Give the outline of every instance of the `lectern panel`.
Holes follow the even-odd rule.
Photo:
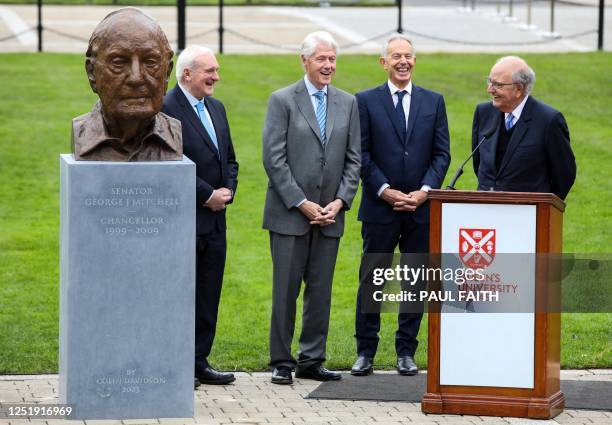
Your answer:
[[[468,301],[460,310],[454,305],[452,310],[443,308],[440,320],[440,385],[482,386],[497,387],[534,388],[534,314],[530,312],[534,304],[535,290],[535,259],[532,255],[536,248],[536,205],[524,205],[443,203],[442,207],[441,252],[458,254],[457,264],[442,264],[442,267],[468,267],[482,269],[485,278],[473,284],[498,293],[499,302],[478,302]],[[445,289],[456,282],[443,282]],[[496,307],[504,313],[494,313]]]

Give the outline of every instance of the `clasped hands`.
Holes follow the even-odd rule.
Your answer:
[[[323,227],[335,223],[335,219],[337,215],[343,207],[343,201],[340,199],[336,199],[328,204],[324,207],[322,207],[318,204],[314,202],[308,201],[303,202],[298,208],[307,218],[311,224],[315,224]]]
[[[217,212],[225,209],[226,205],[232,198],[232,191],[228,188],[223,187],[213,191],[212,195],[208,201],[203,204],[206,207],[210,209],[214,212]]]
[[[398,190],[387,187],[380,195],[381,198],[393,207],[394,211],[415,211],[421,204],[427,200],[428,194],[426,191],[420,190],[414,191],[407,194]]]

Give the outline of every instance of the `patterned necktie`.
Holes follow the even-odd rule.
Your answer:
[[[320,130],[322,144],[325,145],[326,141],[326,114],[325,93],[321,90],[313,93],[317,100],[316,113],[316,117]]]
[[[203,101],[199,101],[196,106],[198,113],[198,115],[203,125],[217,150],[218,155],[218,143],[214,129],[212,124],[204,110],[204,105]]]
[[[399,90],[396,92],[398,99],[398,101],[395,108],[397,119],[399,126],[402,130],[402,141],[405,141],[407,135],[407,131],[406,118],[403,106],[403,97],[408,93],[404,90]]]
[[[508,132],[513,126],[515,124],[513,123],[514,119],[514,117],[512,113],[509,113],[505,121],[505,127]]]

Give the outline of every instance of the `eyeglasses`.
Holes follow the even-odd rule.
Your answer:
[[[501,89],[505,86],[509,86],[517,84],[513,82],[509,83],[503,83],[495,81],[490,78],[487,78],[486,81],[487,82],[487,86],[491,86],[495,89]]]

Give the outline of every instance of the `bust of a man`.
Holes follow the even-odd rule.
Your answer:
[[[173,52],[164,33],[158,23],[139,9],[127,7],[112,12],[100,22],[92,33],[86,55],[85,68],[91,88],[100,97],[91,112],[73,119],[72,132],[72,149],[76,160],[112,161],[155,161],[182,160],[181,122],[160,112],[173,64]]]

